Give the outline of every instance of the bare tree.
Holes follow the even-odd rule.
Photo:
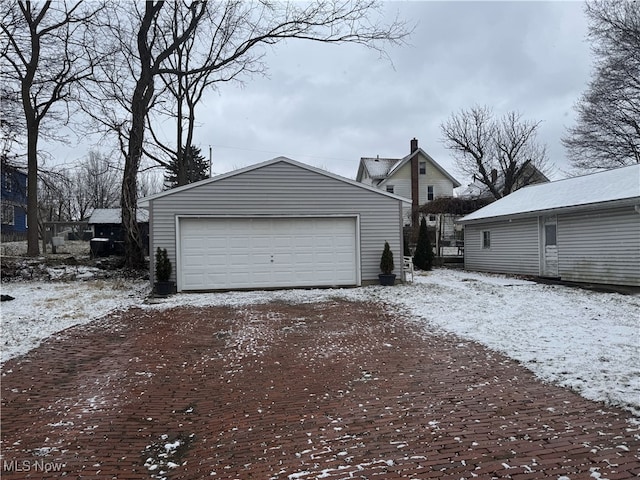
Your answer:
[[[547,166],[546,148],[538,143],[536,137],[540,123],[524,120],[518,112],[510,112],[500,118],[496,118],[490,108],[476,106],[452,115],[445,123],[441,124],[444,145],[454,152],[458,166],[462,172],[474,178],[487,188],[491,195],[496,199],[502,198],[510,193],[543,177]]]
[[[167,165],[152,154],[150,156],[166,167],[174,177],[173,186],[180,186],[189,183],[189,149],[195,148],[192,143],[196,124],[195,110],[205,91],[216,87],[217,83],[228,82],[238,79],[243,74],[264,73],[264,66],[254,56],[249,55],[230,63],[227,67],[215,69],[201,68],[207,65],[214,64],[216,60],[225,57],[229,35],[236,27],[233,23],[237,21],[242,5],[236,2],[219,2],[211,5],[205,13],[207,25],[216,27],[210,29],[211,34],[206,37],[209,41],[203,42],[201,35],[194,35],[183,43],[166,60],[172,71],[160,75],[164,89],[158,94],[168,100],[161,110],[161,114],[174,118],[176,122],[175,146],[162,141],[154,131],[153,123],[149,121],[149,130],[156,144],[170,159]],[[175,8],[173,14],[174,18],[172,38],[176,38],[185,20],[184,13]]]
[[[100,6],[94,5],[92,12],[81,8],[82,2],[54,2],[6,1],[0,6],[1,29],[8,42],[1,50],[2,65],[1,78],[7,89],[7,97],[18,94],[26,132],[28,181],[27,216],[29,225],[38,225],[38,142],[41,136],[55,136],[55,131],[45,129],[53,121],[65,121],[69,118],[68,103],[72,98],[74,86],[92,75],[93,63],[87,59],[82,48],[86,31],[85,27]],[[39,255],[38,234],[37,228],[28,228],[28,256]]]
[[[608,169],[640,162],[640,3],[636,0],[596,0],[586,3],[586,14],[589,20],[589,37],[596,60],[594,73],[588,88],[576,104],[577,124],[569,129],[563,141],[573,167],[580,171],[591,171],[601,169]]]
[[[163,176],[159,166],[144,168],[139,172],[137,186],[138,184],[138,196],[143,197],[150,196],[163,191]]]
[[[319,0],[305,3],[291,2],[240,1],[212,2],[178,0],[173,2],[153,1],[122,4],[113,12],[112,33],[117,45],[113,50],[123,53],[110,70],[102,69],[106,82],[100,83],[103,88],[94,98],[102,103],[100,114],[93,116],[106,127],[118,133],[122,152],[125,159],[121,202],[123,226],[125,234],[125,263],[133,269],[142,266],[144,261],[142,241],[136,218],[137,194],[137,176],[146,146],[145,136],[152,113],[162,100],[159,96],[165,89],[157,89],[156,84],[163,75],[175,78],[194,78],[206,72],[216,72],[218,79],[231,79],[242,73],[263,71],[265,67],[263,62],[264,48],[288,39],[304,39],[329,43],[358,43],[381,51],[381,42],[401,43],[408,34],[406,25],[396,19],[387,26],[371,19],[379,5],[376,0]],[[189,63],[170,61],[190,41],[196,42],[195,50],[204,54]],[[181,140],[178,147],[185,148]]]
[[[20,155],[20,151],[16,151],[16,144],[24,143],[25,126],[24,125],[24,115],[21,115],[21,107],[19,99],[19,92],[11,91],[5,83],[0,83],[0,104],[2,108],[2,114],[0,117],[0,132],[1,136],[0,155],[2,155],[3,161],[7,161],[10,159],[15,164]]]
[[[101,152],[92,150],[88,155],[76,168],[71,177],[73,185],[70,192],[73,202],[72,217],[78,220],[85,220],[94,209],[114,208],[119,206],[122,169],[114,160]]]

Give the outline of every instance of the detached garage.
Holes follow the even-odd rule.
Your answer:
[[[173,267],[172,279],[176,281],[177,291],[194,291],[304,287],[356,286],[376,281],[384,242],[388,241],[395,257],[396,274],[400,275],[402,247],[402,205],[409,200],[280,156],[267,162],[141,199],[139,205],[149,210],[150,232],[150,251],[154,253],[157,247],[166,248]],[[155,279],[152,262],[150,279]]]
[[[553,278],[574,282],[640,287],[640,164],[616,169],[523,188],[459,220],[464,226],[465,250],[465,268],[470,270],[531,275]]]

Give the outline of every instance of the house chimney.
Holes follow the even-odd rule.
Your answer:
[[[418,160],[419,155],[414,153],[418,150],[418,140],[414,137],[410,143],[411,153],[413,155],[411,159],[411,187],[412,209],[412,213],[411,217],[412,221],[412,226],[416,227],[418,225],[419,211],[419,158]]]
[[[418,151],[418,140],[415,138],[413,138],[410,143],[410,153],[414,153],[417,149]]]

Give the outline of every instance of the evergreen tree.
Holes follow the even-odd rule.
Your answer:
[[[393,254],[390,249],[389,243],[385,241],[383,252],[381,257],[380,268],[383,274],[388,275],[392,273],[395,267],[394,263]]]
[[[425,218],[423,217],[420,224],[415,254],[414,253],[413,262],[416,268],[423,270],[432,270],[434,256],[432,247],[428,236],[428,232]]]
[[[204,179],[209,178],[209,163],[201,154],[201,150],[192,145],[183,150],[181,158],[172,159],[167,167],[167,171],[164,178],[165,185],[168,189],[196,182]]]

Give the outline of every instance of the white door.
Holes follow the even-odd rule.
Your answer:
[[[559,277],[557,239],[557,220],[556,216],[547,216],[542,218],[541,225],[542,249],[541,270],[541,276],[550,277]]]
[[[197,290],[349,285],[358,284],[356,236],[356,219],[352,217],[335,217],[331,218],[180,218],[179,223],[179,234],[178,289],[183,290]]]

